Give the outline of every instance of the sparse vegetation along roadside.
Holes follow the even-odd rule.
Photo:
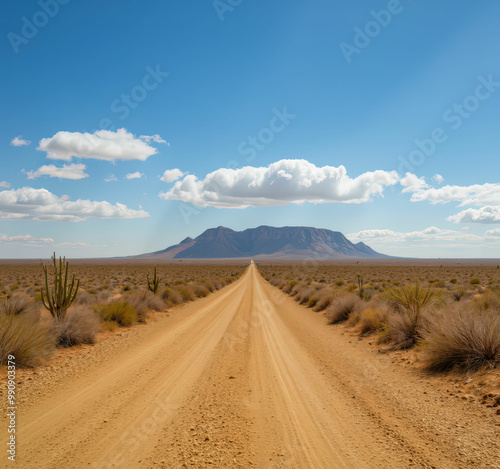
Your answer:
[[[500,275],[497,267],[477,266],[455,267],[420,266],[413,269],[409,267],[341,266],[323,266],[261,265],[260,270],[267,280],[300,303],[317,311],[323,311],[329,324],[344,324],[352,334],[363,336],[376,335],[378,346],[386,347],[385,351],[412,349],[418,354],[423,368],[433,372],[471,372],[488,368],[497,368],[500,364]]]
[[[147,276],[151,267],[146,265],[74,266],[70,267],[64,258],[56,259],[55,252],[49,266],[22,265],[0,266],[0,363],[4,365],[4,358],[12,353],[18,357],[17,365],[29,367],[36,366],[48,358],[55,347],[65,348],[78,345],[95,343],[103,333],[108,334],[119,327],[127,327],[146,322],[152,313],[159,314],[176,305],[202,298],[239,278],[247,266],[223,265],[175,265],[155,266],[152,278]]]

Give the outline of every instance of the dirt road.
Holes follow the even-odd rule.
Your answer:
[[[388,357],[328,326],[322,316],[296,304],[280,291],[267,283],[252,264],[239,281],[208,297],[174,311],[170,316],[127,332],[122,336],[71,355],[65,376],[57,366],[40,372],[21,384],[17,467],[28,468],[179,468],[183,467],[328,468],[499,468],[499,420],[491,411],[467,401],[450,397],[415,372],[393,364]]]

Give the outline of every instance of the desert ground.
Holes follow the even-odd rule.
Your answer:
[[[299,265],[265,263],[261,265],[160,265],[164,307],[151,311],[131,327],[110,327],[107,320],[92,344],[58,347],[43,361],[17,370],[17,466],[25,468],[180,468],[184,467],[299,468],[499,468],[500,453],[500,415],[497,411],[500,376],[494,367],[431,373],[425,369],[425,350],[392,346],[377,340],[377,332],[360,334],[355,321],[330,324],[328,308],[317,309],[317,301],[309,301],[316,291],[329,291],[334,305],[337,295],[356,295],[357,275],[362,275],[368,292],[376,297],[411,280],[420,279],[444,296],[463,289],[462,301],[477,302],[486,295],[496,295],[500,274],[495,263],[484,265],[399,264]],[[142,289],[146,273],[151,273],[151,265],[85,265],[77,263],[70,268],[81,280],[81,306],[123,301]],[[21,293],[36,298],[44,284],[39,265],[2,265],[0,294],[7,298]],[[1,466],[10,467],[13,463],[4,459]],[[7,400],[2,386],[0,400]],[[299,294],[307,295],[307,301],[301,301]],[[8,424],[2,414],[3,429]],[[7,374],[2,366],[2,381]]]

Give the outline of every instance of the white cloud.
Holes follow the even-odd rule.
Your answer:
[[[444,177],[439,174],[435,174],[432,178],[437,184],[441,184],[444,180]]]
[[[56,133],[53,137],[40,140],[37,150],[46,151],[48,158],[71,161],[72,157],[96,159],[109,161],[122,160],[126,161],[131,160],[138,160],[145,161],[148,157],[157,153],[157,149],[140,139],[136,138],[133,134],[123,128],[116,131],[101,130],[97,131],[92,134],[88,133],[73,132],[61,131]]]
[[[160,197],[167,200],[179,200],[203,207],[232,208],[245,208],[249,206],[273,206],[286,205],[291,203],[300,204],[307,202],[316,203],[361,203],[369,201],[373,196],[382,195],[385,187],[396,184],[400,177],[395,171],[389,172],[380,170],[372,172],[367,172],[355,178],[349,177],[344,166],[335,167],[331,166],[318,167],[305,160],[280,160],[266,167],[244,167],[240,169],[221,168],[209,174],[202,180],[193,175],[187,175],[182,180],[175,183],[174,187],[167,192],[160,193]]]
[[[160,179],[166,183],[170,183],[175,181],[182,177],[186,173],[183,173],[180,169],[176,168],[173,169],[165,171]]]
[[[85,173],[86,165],[82,164],[63,164],[62,168],[51,164],[42,166],[35,171],[26,172],[27,176],[27,179],[34,179],[43,176],[47,176],[65,179],[76,180],[82,179],[88,177],[89,175]]]
[[[485,232],[485,235],[492,238],[499,238],[500,236],[500,229],[493,229]]]
[[[149,217],[148,213],[142,210],[133,210],[120,203],[112,204],[106,201],[94,201],[79,199],[73,202],[66,196],[59,197],[45,189],[37,189],[28,187],[0,192],[0,219],[47,221],[68,221],[72,222],[85,220],[89,218],[138,218]]]
[[[0,237],[0,244],[12,243],[13,242],[18,242],[30,244],[41,244],[52,243],[55,241],[51,238],[37,238],[30,235],[16,235],[10,236],[4,235]]]
[[[488,205],[495,205],[499,203],[500,199],[500,183],[487,183],[480,185],[463,186],[449,185],[439,188],[430,188],[426,190],[421,190],[413,194],[411,198],[412,202],[428,201],[432,204],[445,204],[451,202],[461,202],[458,206],[475,205],[479,206]]]
[[[161,143],[166,144],[169,146],[171,145],[165,140],[161,138],[158,134],[155,134],[150,136],[146,135],[143,135],[139,136],[139,138],[149,143],[152,141],[157,143]]]
[[[485,206],[478,209],[473,209],[471,208],[458,213],[447,218],[447,221],[450,221],[454,223],[482,223],[487,224],[496,223],[500,223],[500,205],[495,206]]]
[[[8,188],[12,185],[9,182],[5,181],[0,181],[0,187],[7,188]]]
[[[23,146],[27,146],[32,142],[24,139],[23,139],[21,135],[19,135],[12,139],[10,143],[11,145],[16,147]]]
[[[111,182],[116,181],[118,180],[114,174],[110,174],[110,176],[109,177],[104,179],[105,182]]]
[[[128,180],[134,179],[138,179],[142,178],[143,174],[137,171],[138,172],[130,173],[129,173],[124,177]]]
[[[414,174],[407,172],[405,177],[400,180],[401,185],[404,186],[403,193],[410,192],[415,192],[429,187],[424,178],[423,177],[419,178]]]
[[[347,235],[348,240],[359,242],[358,241],[377,243],[400,243],[417,242],[440,241],[481,241],[483,237],[459,231],[442,229],[435,227],[429,227],[421,231],[405,232],[397,232],[387,229],[383,229],[365,230]]]

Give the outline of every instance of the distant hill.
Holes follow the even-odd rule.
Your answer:
[[[148,253],[132,257],[147,259],[203,259],[207,258],[306,259],[314,258],[325,259],[343,259],[352,258],[375,259],[384,259],[392,257],[377,252],[362,242],[355,244],[350,241],[341,233],[328,230],[309,227],[278,227],[262,226],[242,231],[237,231],[221,226],[206,231],[194,239],[189,237],[177,244],[160,251]]]

